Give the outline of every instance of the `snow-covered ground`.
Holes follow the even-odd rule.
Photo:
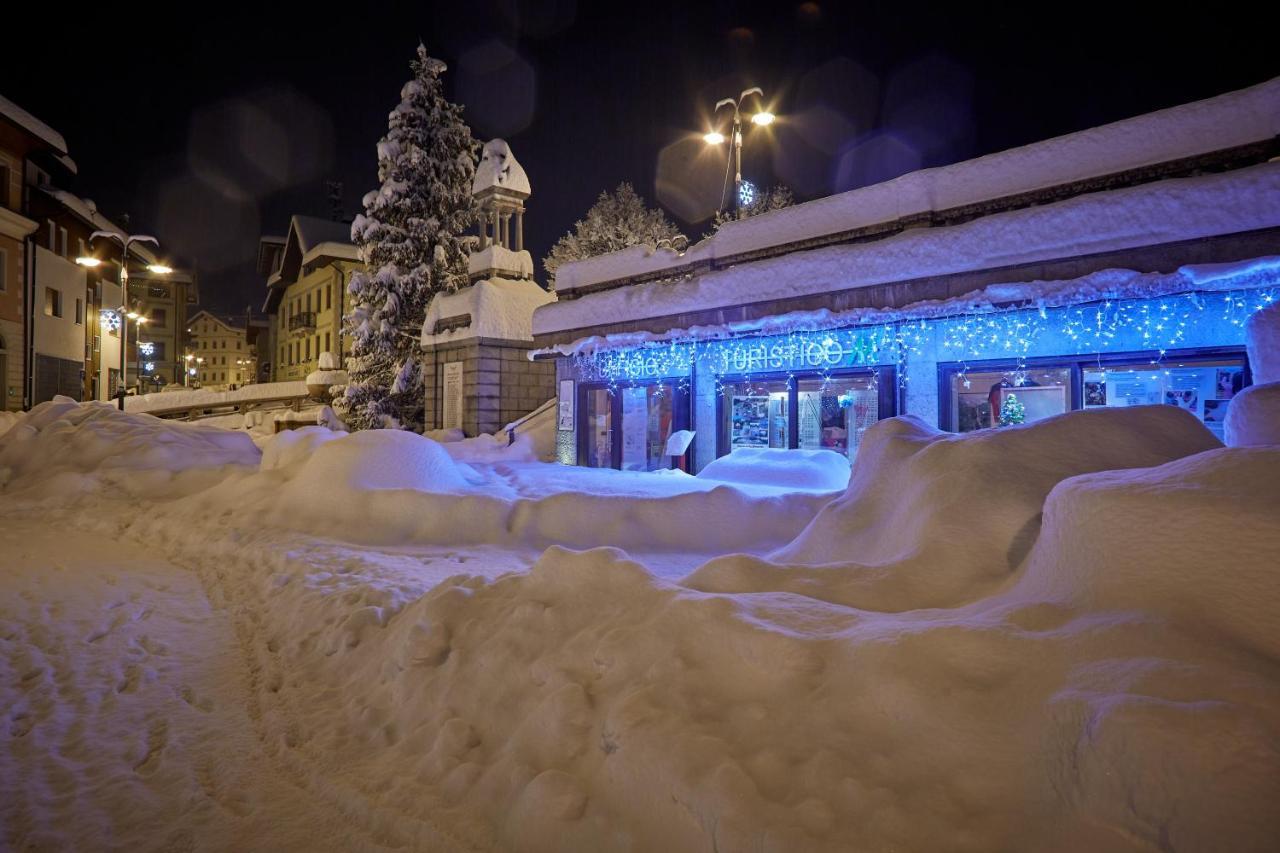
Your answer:
[[[803,479],[784,484],[774,458],[719,465],[718,477],[583,471],[486,455],[469,463],[425,437],[387,432],[345,435],[314,427],[254,443],[246,434],[85,405],[50,403],[0,429],[0,649],[8,671],[0,823],[7,846],[228,847],[474,850],[1269,850],[1280,827],[1280,447],[1225,448],[1191,415],[1172,406],[1090,411],[959,437],[905,416],[868,430],[846,489],[833,491],[822,456]]]

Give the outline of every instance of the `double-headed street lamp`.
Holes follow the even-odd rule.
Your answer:
[[[89,239],[90,245],[98,238],[108,239],[121,245],[122,251],[119,267],[118,282],[121,292],[121,306],[117,315],[121,332],[120,373],[120,382],[117,392],[119,409],[124,411],[127,383],[127,336],[128,320],[134,320],[139,327],[146,322],[146,318],[129,309],[128,284],[128,254],[130,246],[135,242],[148,242],[158,248],[159,244],[155,237],[148,235],[126,235],[115,231],[100,230],[92,232]],[[91,268],[99,266],[102,262],[98,257],[77,257],[76,263]],[[152,273],[164,275],[174,271],[169,267],[155,262],[145,267]]]
[[[732,107],[733,112],[730,142],[732,146],[731,156],[735,172],[735,203],[740,208],[748,203],[743,197],[743,182],[741,170],[741,159],[743,139],[742,130],[742,107],[748,97],[755,96],[763,103],[759,111],[750,116],[751,123],[760,127],[770,126],[775,120],[776,116],[763,105],[764,93],[760,87],[752,87],[741,92],[738,98],[725,98],[716,103],[714,112],[717,116],[721,109],[727,106]],[[714,128],[703,136],[704,140],[711,145],[719,145],[726,141],[726,136]]]

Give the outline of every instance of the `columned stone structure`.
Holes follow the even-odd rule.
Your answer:
[[[425,421],[427,429],[461,429],[469,436],[496,432],[554,397],[555,370],[551,363],[530,361],[533,310],[556,299],[533,280],[533,259],[523,247],[523,203],[530,195],[529,181],[504,140],[496,139],[487,143],[472,188],[480,209],[478,243],[469,265],[470,285],[456,293],[437,295],[430,305],[422,333],[424,367],[430,383],[426,401]]]

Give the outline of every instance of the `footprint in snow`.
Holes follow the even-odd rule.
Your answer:
[[[155,772],[158,767],[168,743],[168,722],[162,719],[157,719],[150,724],[145,744],[146,752],[143,758],[133,765],[133,770],[140,775],[148,776]]]

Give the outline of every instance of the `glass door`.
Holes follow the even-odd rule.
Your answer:
[[[651,471],[667,467],[666,446],[672,432],[676,429],[677,389],[672,383],[657,383],[621,389],[622,433],[621,470]]]
[[[584,464],[588,467],[614,467],[613,456],[614,432],[613,397],[607,388],[592,388],[585,391],[585,406],[582,407],[586,414],[583,427],[584,431]]]

